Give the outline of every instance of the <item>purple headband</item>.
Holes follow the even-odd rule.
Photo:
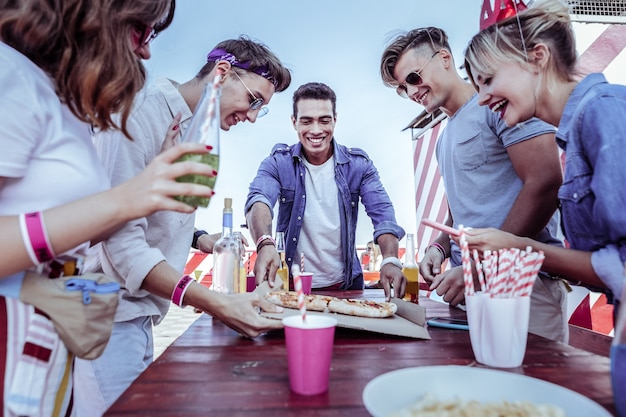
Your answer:
[[[207,58],[207,62],[216,62],[222,60],[229,62],[232,66],[240,68],[249,71],[251,71],[265,78],[271,82],[277,89],[278,86],[278,82],[275,78],[270,72],[268,67],[266,65],[257,68],[253,70],[250,69],[250,62],[240,62],[236,56],[222,49],[214,49],[208,54]]]

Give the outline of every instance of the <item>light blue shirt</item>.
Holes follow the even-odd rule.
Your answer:
[[[592,252],[592,264],[596,273],[613,293],[617,299],[621,299],[624,280],[624,263],[626,259],[626,134],[626,87],[608,83],[602,74],[591,74],[584,78],[571,93],[563,112],[557,132],[557,143],[565,152],[565,164],[564,181],[559,191],[564,233],[572,248]]]

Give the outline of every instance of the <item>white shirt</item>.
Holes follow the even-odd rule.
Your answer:
[[[306,170],[305,180],[306,200],[304,215],[306,220],[303,224],[297,247],[298,254],[304,253],[306,272],[313,272],[313,279],[312,288],[321,288],[345,281],[345,277],[341,246],[341,234],[339,208],[339,195],[334,173],[335,161],[333,156],[322,165],[314,165],[303,159]]]
[[[77,119],[65,105],[61,104],[52,81],[49,76],[27,58],[4,43],[0,43],[0,90],[2,94],[0,101],[0,111],[3,121],[0,125],[0,176],[6,179],[0,190],[0,215],[12,215],[43,210],[63,204],[109,188],[109,184],[90,139],[91,135],[89,125]],[[67,253],[86,253],[87,243]]]
[[[147,217],[130,221],[106,241],[91,249],[87,267],[91,270],[100,270],[122,283],[120,298],[115,320],[119,322],[152,315],[155,323],[159,322],[167,312],[171,301],[140,289],[146,276],[159,263],[165,260],[182,274],[188,256],[194,229],[194,215],[167,211],[159,211]],[[166,78],[160,78],[139,93],[128,123],[128,129],[134,140],[130,141],[119,132],[105,132],[96,134],[94,142],[114,186],[138,174],[160,153],[166,134],[167,129],[178,110],[183,114],[182,123],[188,122],[193,114],[175,87]]]

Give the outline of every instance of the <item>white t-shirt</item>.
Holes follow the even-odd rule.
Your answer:
[[[338,189],[335,180],[335,158],[333,157],[321,165],[313,165],[303,159],[306,170],[305,180],[306,200],[304,215],[304,220],[297,247],[298,256],[304,252],[306,272],[313,272],[312,288],[321,288],[345,281],[345,276],[341,245],[341,236]]]
[[[51,79],[28,58],[0,41],[0,112],[2,119],[0,126],[0,176],[5,180],[0,189],[0,215],[15,215],[21,213],[39,211],[69,202],[106,189],[109,184],[90,139],[90,127],[76,118],[65,105],[61,104]],[[50,350],[49,368],[40,382],[44,387],[37,396],[37,390],[27,391],[41,402],[37,405],[38,415],[63,414],[67,412],[69,393],[73,388],[71,378],[68,382],[63,378],[68,358],[67,350],[48,333],[44,333]],[[16,299],[6,298],[7,307],[2,312],[7,323],[6,368],[4,375],[5,391],[2,395],[7,399],[11,382],[21,381],[17,393],[22,393],[28,388],[29,380],[16,378],[16,365],[21,356],[26,336],[26,330],[36,328],[39,333],[45,326],[33,324],[34,309]],[[6,400],[2,412],[4,416],[14,416]],[[69,252],[85,251],[88,243]],[[58,402],[57,393],[62,397],[65,401]]]
[[[39,211],[63,204],[109,188],[109,183],[91,141],[90,127],[76,118],[65,105],[61,105],[50,77],[24,56],[5,44],[0,42],[0,90],[2,94],[0,109],[3,120],[0,124],[0,177],[4,177],[4,184],[0,189],[0,215],[13,215],[26,212]]]

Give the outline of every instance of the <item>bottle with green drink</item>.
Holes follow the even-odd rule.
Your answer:
[[[177,162],[190,161],[199,162],[210,165],[218,172],[219,164],[220,109],[220,104],[221,86],[219,82],[221,78],[221,74],[217,74],[212,85],[207,83],[189,125],[185,130],[182,137],[182,142],[196,142],[211,146],[212,148],[208,153],[202,154],[186,154],[179,158]],[[190,174],[176,178],[180,182],[187,182],[205,185],[214,189],[217,176],[210,177],[201,175]],[[175,199],[194,207],[207,207],[210,201],[210,197],[190,196],[176,196]]]

